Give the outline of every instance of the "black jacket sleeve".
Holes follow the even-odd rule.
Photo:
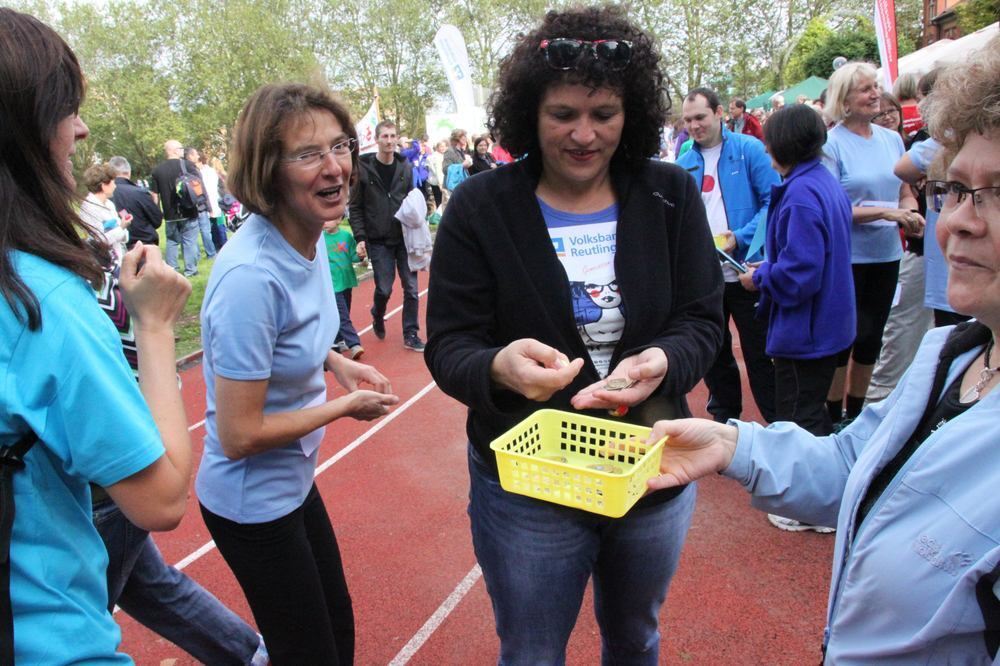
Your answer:
[[[668,372],[658,392],[668,395],[682,395],[688,393],[703,377],[714,361],[722,342],[722,302],[724,285],[703,203],[694,179],[688,173],[682,181],[683,192],[683,207],[675,218],[677,224],[668,231],[672,266],[673,304],[668,327],[650,343],[664,350],[668,359]]]
[[[496,312],[495,292],[496,282],[479,241],[470,224],[475,217],[465,206],[463,196],[457,191],[446,208],[435,239],[428,294],[427,325],[430,335],[425,356],[430,372],[443,391],[468,406],[495,411],[491,389],[490,366],[494,357],[502,347],[494,339]]]
[[[366,194],[365,189],[367,187],[364,169],[359,159],[358,167],[359,173],[357,174],[356,183],[352,189],[349,204],[349,223],[356,242],[359,243],[367,241],[367,237],[365,221],[366,210],[365,199]]]

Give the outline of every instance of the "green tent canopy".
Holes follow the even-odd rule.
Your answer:
[[[746,107],[751,110],[757,108],[769,108],[770,103],[770,99],[775,93],[775,91],[770,91],[756,96],[746,102]]]
[[[770,110],[770,98],[777,94],[781,94],[785,99],[786,104],[794,103],[798,95],[805,95],[810,101],[818,98],[827,85],[827,80],[817,76],[812,76],[784,90],[766,92],[751,99],[746,102],[748,109],[762,108]]]
[[[805,95],[808,100],[813,100],[819,97],[822,92],[826,89],[828,83],[826,79],[816,76],[810,76],[810,77],[788,88],[781,93],[784,97],[787,104],[794,103],[799,95]]]

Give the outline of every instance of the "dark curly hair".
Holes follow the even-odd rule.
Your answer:
[[[496,91],[492,94],[488,107],[490,131],[501,138],[503,146],[514,155],[533,153],[539,149],[537,129],[540,102],[550,87],[557,84],[580,84],[594,88],[607,87],[620,95],[624,108],[625,122],[619,146],[612,160],[612,169],[619,166],[635,172],[659,149],[659,134],[668,116],[671,105],[667,89],[667,80],[659,66],[661,58],[655,41],[626,18],[624,9],[616,6],[600,6],[548,12],[541,26],[520,38],[513,50],[500,64]],[[620,39],[632,42],[631,62],[623,71],[613,71],[597,58],[584,58],[577,69],[559,71],[549,67],[539,46],[543,39],[576,38],[584,40]]]

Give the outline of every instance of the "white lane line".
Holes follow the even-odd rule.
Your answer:
[[[432,381],[417,393],[399,407],[387,415],[371,428],[356,439],[350,444],[339,451],[329,459],[318,466],[314,474],[314,478],[344,457],[391,422],[436,386],[436,383]]]
[[[398,313],[402,310],[402,306],[399,306],[386,313],[383,318],[385,320],[390,318],[394,315]],[[372,326],[370,325],[358,331],[359,336],[372,330]],[[418,293],[418,299],[426,294],[428,290],[426,289]]]
[[[343,449],[317,467],[314,478],[347,455],[404,412],[434,388],[436,384],[432,381],[415,395],[389,414]],[[215,541],[209,541],[174,565],[179,571],[188,566],[215,548]]]
[[[202,420],[190,426],[189,427],[189,432],[192,432],[205,424],[205,419],[202,419]]]
[[[457,606],[477,581],[481,578],[482,574],[480,567],[476,564],[411,639],[390,662],[388,666],[402,666],[410,660]]]

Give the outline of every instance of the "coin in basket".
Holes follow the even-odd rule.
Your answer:
[[[613,474],[618,474],[622,473],[622,468],[618,466],[605,463],[600,463],[596,464],[587,465],[587,469],[602,472]]]
[[[550,455],[548,456],[542,456],[543,459],[550,461],[562,463],[567,463],[567,458],[563,456],[557,455]]]

